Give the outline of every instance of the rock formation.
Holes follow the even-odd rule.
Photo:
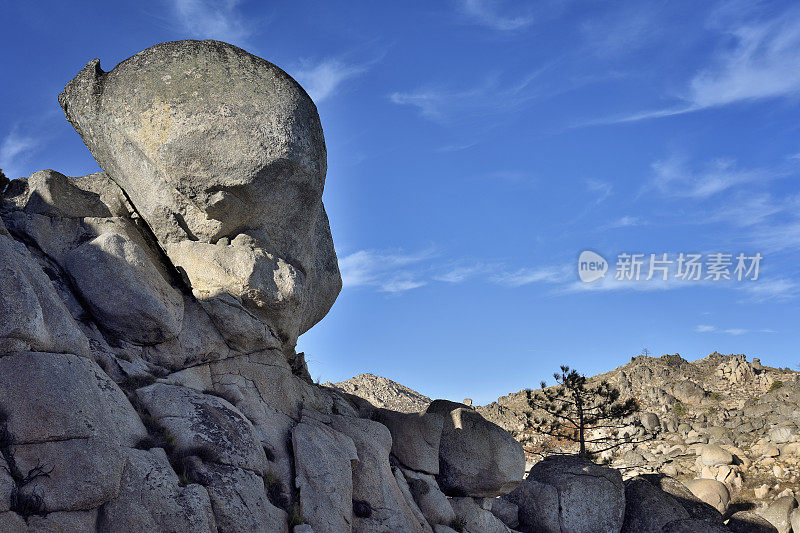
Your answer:
[[[544,531],[575,532],[786,531],[800,521],[794,494],[782,491],[768,507],[752,512],[733,508],[731,489],[751,460],[723,425],[686,424],[655,408],[642,417],[642,431],[681,433],[684,442],[662,443],[662,456],[676,459],[695,445],[698,479],[683,484],[664,474],[668,461],[651,461],[662,474],[640,471],[627,476],[579,457],[555,456],[536,463],[525,480],[526,453],[505,426],[530,448],[528,417],[509,402],[477,409],[466,403],[430,399],[372,374],[327,387],[312,383],[302,354],[295,353],[296,339],[326,315],[342,286],[322,195],[326,171],[326,150],[316,106],[301,87],[278,67],[228,44],[214,41],[180,41],[153,46],[105,73],[94,59],[66,87],[58,101],[104,172],[75,178],[47,169],[22,179],[0,182],[0,532],[318,532],[500,533]],[[665,387],[642,392],[643,398],[691,410],[706,409],[710,391],[699,379],[661,379],[659,364],[683,369],[685,361],[674,357],[657,364],[639,364],[616,373],[617,382],[628,392],[644,379],[657,378]],[[776,422],[759,405],[744,405],[735,427],[759,431],[760,465],[784,468],[773,459],[798,453],[795,411],[777,410],[790,421]],[[742,359],[713,358],[713,373],[729,387],[772,388],[788,406],[795,383],[779,392],[772,371]],[[646,462],[646,451],[630,449],[628,457]]]
[[[68,84],[58,101],[104,172],[73,178],[48,169],[0,187],[0,531],[329,532],[426,532],[469,523],[467,531],[509,530],[483,503],[513,490],[524,476],[523,448],[504,431],[475,413],[453,414],[460,405],[425,414],[427,401],[410,413],[379,409],[345,391],[312,384],[302,354],[295,353],[296,338],[325,316],[342,288],[322,195],[326,171],[326,150],[316,106],[301,87],[278,67],[228,44],[214,41],[179,41],[150,47],[105,73],[94,59]],[[456,429],[468,448],[448,436]]]

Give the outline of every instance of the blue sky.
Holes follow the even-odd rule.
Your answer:
[[[64,118],[56,99],[64,84],[95,56],[104,69],[157,42],[186,38],[220,38],[276,63],[299,80],[319,105],[330,157],[325,199],[346,286],[328,317],[300,339],[314,377],[335,382],[365,371],[387,376],[431,396],[487,402],[545,379],[563,362],[591,374],[615,368],[646,347],[655,354],[677,352],[692,360],[714,351],[760,357],[767,365],[796,367],[800,294],[800,8],[792,2],[631,2],[457,0],[433,2],[285,2],[174,0],[123,2],[3,2],[0,97],[0,166],[13,178],[47,167],[78,176],[98,170],[95,162]],[[615,258],[622,252],[646,254],[763,254],[758,280],[683,280],[615,281]],[[590,284],[578,281],[577,259],[582,250],[593,250],[610,261],[606,278]]]

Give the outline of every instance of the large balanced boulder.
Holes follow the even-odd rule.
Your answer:
[[[525,464],[523,449],[509,434],[464,404],[433,402],[426,413],[402,414],[376,409],[351,396],[312,383],[303,355],[295,353],[296,339],[327,314],[342,285],[322,197],[327,153],[316,107],[303,89],[279,68],[228,44],[212,41],[183,41],[156,45],[104,73],[94,59],[67,86],[58,101],[104,171],[75,178],[47,169],[0,187],[0,532],[148,531],[381,532],[430,533],[463,526],[468,533],[507,532],[522,512],[514,503],[489,499],[512,491],[522,480]]]
[[[445,416],[439,448],[439,473],[437,479],[443,491],[452,496],[494,497],[509,493],[517,487],[522,480],[525,469],[525,456],[521,445],[505,430],[486,420],[477,412],[468,408],[460,407],[447,411],[452,406],[434,402],[427,409],[428,413],[437,412]]]
[[[328,312],[342,286],[322,198],[326,169],[326,148],[316,107],[304,90],[277,66],[223,42],[188,40],[158,44],[126,60],[107,73],[101,69],[99,60],[92,60],[66,87],[58,99],[67,117],[103,169],[127,193],[172,262],[182,272],[198,298],[205,300],[230,295],[240,313],[249,314],[276,329],[280,339],[290,345]]]

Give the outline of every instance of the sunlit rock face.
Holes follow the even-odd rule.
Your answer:
[[[107,175],[123,189],[166,253],[226,338],[233,340],[264,337],[264,326],[285,345],[293,346],[297,337],[326,315],[342,286],[326,214],[321,200],[326,172],[326,150],[318,113],[312,100],[292,78],[276,66],[231,45],[216,41],[181,41],[158,44],[126,60],[105,73],[96,59],[90,62],[67,86],[58,99],[68,118]]]

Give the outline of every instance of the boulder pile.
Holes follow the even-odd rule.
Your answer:
[[[177,41],[153,46],[105,72],[94,59],[66,87],[58,101],[104,172],[74,178],[48,169],[0,186],[0,531],[207,532],[224,531],[429,532],[452,526],[469,531],[507,530],[485,503],[514,490],[524,478],[523,448],[509,434],[471,410],[445,403],[427,412],[405,413],[376,407],[347,392],[312,384],[302,353],[295,352],[297,338],[325,316],[341,290],[341,279],[322,197],[326,171],[326,148],[316,107],[303,89],[281,69],[236,47],[217,41]]]

